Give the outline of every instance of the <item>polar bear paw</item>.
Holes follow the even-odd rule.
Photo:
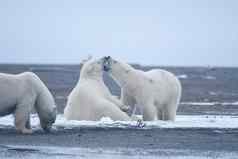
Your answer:
[[[130,107],[126,105],[122,105],[121,104],[120,109],[125,112],[129,112],[130,111]]]
[[[19,129],[16,131],[22,134],[26,134],[26,135],[34,133],[33,132],[33,130],[31,129],[25,129],[27,128],[20,130]]]

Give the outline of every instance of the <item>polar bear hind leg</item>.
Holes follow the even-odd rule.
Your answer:
[[[146,105],[143,109],[143,120],[146,121],[153,121],[158,119],[157,116],[157,108],[153,105]]]
[[[157,108],[157,119],[159,120],[163,120],[164,118],[164,112],[162,108]]]
[[[99,112],[103,112],[103,116],[106,117],[110,117],[112,120],[117,121],[128,121],[132,120],[130,118],[125,112],[121,111],[119,107],[109,101],[105,100],[103,100],[98,104],[101,105],[101,110],[99,110]]]
[[[176,116],[177,104],[171,103],[167,105],[166,105],[163,110],[163,120],[168,121],[168,120],[173,121],[175,121]]]

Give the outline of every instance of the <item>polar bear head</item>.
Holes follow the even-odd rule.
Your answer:
[[[40,123],[42,128],[46,131],[50,131],[51,128],[56,119],[57,111],[56,104],[52,94],[43,82],[35,73],[30,72],[26,72],[20,75],[23,75],[20,77],[27,79],[28,84],[32,91],[34,90],[36,97],[34,103],[35,109],[40,119]],[[27,96],[28,98],[24,101],[32,100],[32,99]]]
[[[56,119],[57,112],[57,108],[53,97],[49,91],[48,89],[44,88],[42,92],[38,96],[35,107],[40,119],[40,123],[42,128],[47,132],[49,132]]]
[[[132,69],[132,67],[126,63],[119,61],[114,59],[109,56],[107,56],[103,58],[103,70],[112,74],[121,74],[121,75],[129,73]]]
[[[101,79],[103,72],[103,66],[104,58],[100,58],[102,59],[96,59],[98,60],[92,59],[88,59],[90,60],[84,61],[84,64],[83,62],[81,72],[80,74],[80,78],[85,78],[100,77]]]
[[[103,58],[103,70],[109,73],[114,80],[121,86],[128,82],[127,81],[127,80],[132,73],[134,69],[128,64],[114,59],[109,56]]]

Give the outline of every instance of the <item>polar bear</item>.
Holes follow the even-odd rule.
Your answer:
[[[175,120],[177,108],[181,97],[181,92],[182,90],[180,82],[173,74],[164,70],[156,69],[146,72],[139,70],[135,69],[129,65],[120,61],[114,60],[109,56],[104,58],[104,70],[108,72],[112,77],[119,85],[121,88],[121,99],[123,104],[131,106],[140,110],[143,116],[143,121],[162,120],[169,120],[173,121]],[[135,111],[131,114],[134,115]]]
[[[96,60],[91,59],[85,62],[82,66],[79,80],[77,84],[68,97],[67,103],[64,111],[64,115],[67,120],[86,120],[95,121],[99,120],[103,117],[109,117],[113,120],[117,120],[121,121],[130,120],[130,117],[126,113],[121,110],[129,108],[123,105],[120,100],[113,96],[111,94],[109,90],[104,83],[103,78],[103,58],[100,59]]]
[[[39,116],[41,126],[45,131],[49,131],[56,118],[56,107],[55,102],[51,94],[48,89],[36,74],[29,72],[19,74],[15,75],[10,74],[0,73],[0,116],[4,116],[13,113],[15,118],[15,126],[18,132],[25,134],[31,134],[32,132],[30,124],[30,114],[34,106]]]

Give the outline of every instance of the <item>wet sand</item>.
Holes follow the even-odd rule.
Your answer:
[[[238,129],[219,129],[197,128],[175,128],[171,129],[167,128],[158,129],[151,129],[147,130],[141,129],[134,129],[112,128],[76,128],[69,130],[58,128],[50,133],[45,133],[39,130],[32,135],[25,135],[17,134],[13,128],[7,129],[0,129],[0,140],[1,145],[21,145],[44,146],[52,146],[75,147],[88,148],[86,147],[95,148],[118,148],[123,147],[132,148],[155,149],[181,149],[206,150],[217,151],[221,150],[226,151],[238,151]]]
[[[152,129],[148,130],[138,129],[105,128],[77,128],[69,130],[58,128],[47,134],[39,130],[32,135],[23,135],[17,134],[12,127],[7,129],[0,129],[0,156],[4,157],[5,152],[14,151],[18,154],[26,153],[32,153],[38,156],[41,150],[39,147],[59,147],[73,148],[80,148],[101,150],[102,157],[106,150],[116,150],[121,148],[125,148],[119,153],[126,156],[132,156],[140,154],[146,154],[143,156],[167,156],[165,157],[174,156],[191,156],[189,155],[204,157],[216,157],[218,152],[227,153],[238,153],[238,129],[198,129],[194,128],[188,129],[177,129],[179,128],[171,129]],[[130,154],[128,150],[133,150]],[[177,150],[173,152],[169,150]],[[64,156],[63,154],[57,156]],[[29,146],[26,148],[23,146]],[[128,152],[129,154],[123,154]]]

